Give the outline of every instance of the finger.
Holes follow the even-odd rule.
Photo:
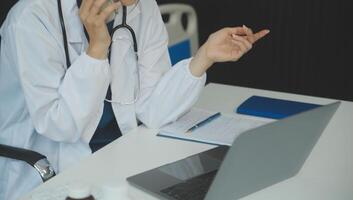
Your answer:
[[[80,8],[79,13],[80,11],[80,16],[81,20],[83,20],[87,18],[89,14],[89,11],[91,7],[94,2],[94,0],[83,0],[81,5]]]
[[[253,35],[253,33],[252,29],[248,28],[247,26],[243,25],[243,27],[245,30],[247,35]]]
[[[254,39],[253,43],[254,43],[265,36],[270,32],[270,31],[266,29],[261,31],[260,31],[254,34],[253,37],[253,41]]]
[[[120,1],[116,3],[114,3],[106,7],[99,15],[100,20],[104,20],[105,21],[110,17],[113,12],[114,12],[122,5]]]
[[[247,48],[245,46],[242,42],[235,40],[230,41],[232,42],[232,49],[237,49],[239,54],[241,54],[241,55],[245,53],[246,51],[247,53]]]
[[[91,16],[95,16],[99,14],[102,8],[106,1],[107,0],[95,0],[94,4],[91,6],[90,11],[89,10]]]
[[[240,57],[242,55],[242,51],[239,46],[230,42],[231,43],[219,49],[219,52],[221,52],[221,56],[223,61],[233,61]]]
[[[236,41],[230,41],[231,45],[230,43],[230,46],[226,47],[225,51],[226,50],[228,52],[232,53],[234,51],[241,52],[243,51],[241,47],[240,47]]]
[[[229,54],[230,57],[229,60],[234,61],[240,60],[238,59],[244,55],[243,49],[242,51],[241,49],[237,44],[233,44],[235,45],[230,49]]]
[[[231,61],[235,61],[240,60],[238,59],[244,55],[244,53],[239,49],[233,49],[231,52]]]
[[[245,28],[243,27],[233,27],[225,29],[228,31],[228,34],[233,35],[233,34],[236,35],[246,35],[247,33]]]
[[[249,28],[244,25],[242,26],[245,28],[246,34],[245,38],[252,44],[255,42],[253,31]]]
[[[243,37],[236,35],[235,35],[231,37],[233,38],[232,39],[240,42],[245,46],[246,50],[247,51],[251,49],[252,47],[252,43],[248,41],[248,40]]]

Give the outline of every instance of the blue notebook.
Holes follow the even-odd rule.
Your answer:
[[[250,115],[275,119],[281,119],[295,114],[315,108],[321,106],[321,105],[314,104],[294,101],[278,99],[266,97],[258,96],[253,96],[244,101],[237,109],[236,107],[236,112],[240,114]]]

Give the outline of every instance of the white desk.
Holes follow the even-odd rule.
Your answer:
[[[268,199],[275,200],[291,199],[289,200],[308,199],[328,200],[337,199],[353,199],[353,150],[353,102],[343,101],[339,108],[298,175],[292,178],[245,197],[241,199],[248,200]],[[127,188],[129,193],[132,197],[125,199],[156,199],[131,186],[126,182],[126,178],[130,176],[188,156],[215,147],[209,145],[156,137],[158,131],[140,127],[114,142],[83,161],[77,166],[58,175],[48,182],[35,189],[34,193],[55,188],[68,182],[79,180],[98,185],[113,180]],[[208,84],[196,106],[226,113],[230,113],[244,100],[252,95],[260,95],[323,104],[330,103],[334,100],[313,97],[231,86],[216,84]]]

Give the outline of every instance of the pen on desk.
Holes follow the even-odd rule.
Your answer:
[[[212,121],[220,116],[222,114],[219,112],[217,113],[216,113],[212,115],[204,120],[198,123],[189,129],[187,132],[191,132],[200,127]]]

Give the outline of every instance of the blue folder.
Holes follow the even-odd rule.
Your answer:
[[[295,114],[315,108],[321,106],[321,105],[314,104],[295,101],[285,100],[259,96],[252,96],[245,101],[237,108],[236,107],[236,112],[240,114],[250,115],[275,119],[280,119],[288,117]]]

